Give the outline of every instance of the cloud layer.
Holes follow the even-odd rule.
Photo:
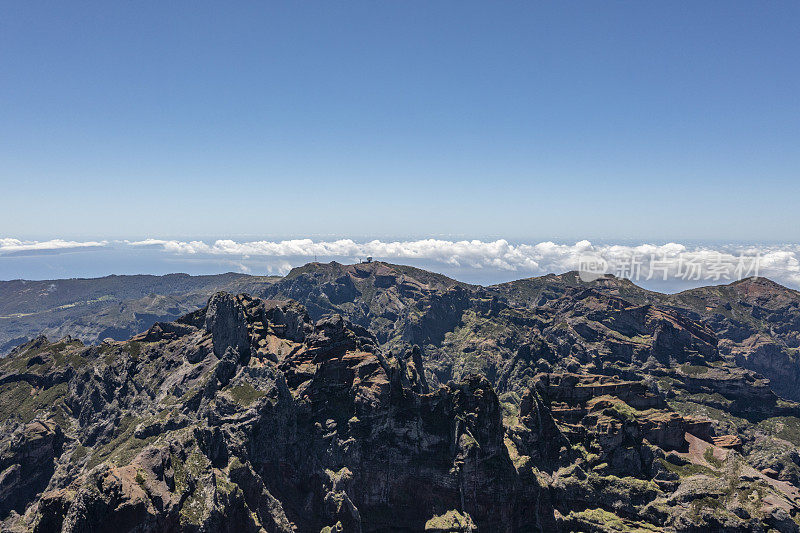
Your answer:
[[[315,242],[310,239],[238,242],[230,240],[218,240],[214,242],[147,239],[148,240],[127,243],[132,246],[157,247],[174,254],[278,258],[329,258],[353,261],[371,256],[379,260],[437,263],[461,269],[477,269],[518,272],[522,275],[537,275],[583,269],[594,258],[600,259],[607,272],[640,281],[663,278],[720,282],[755,275],[766,276],[794,286],[800,286],[800,244],[754,246],[728,245],[689,247],[680,243],[628,245],[594,245],[586,239],[569,245],[549,242],[513,244],[503,239],[487,242],[478,240],[456,241],[433,239],[385,242],[377,240],[361,243],[348,239]]]
[[[6,254],[22,252],[41,251],[51,251],[81,248],[106,246],[109,241],[70,241],[59,239],[44,241],[23,240],[12,238],[4,238],[0,237],[0,254]]]
[[[492,241],[470,240],[457,241],[437,239],[356,242],[350,239],[327,241],[300,239],[277,241],[260,240],[252,241],[217,240],[213,242],[152,239],[137,241],[74,241],[59,239],[40,241],[0,238],[0,256],[65,251],[84,248],[102,248],[104,254],[124,253],[125,257],[163,257],[179,268],[183,265],[204,263],[230,265],[244,272],[285,274],[290,268],[312,260],[354,262],[368,257],[440,270],[463,279],[489,282],[577,270],[599,270],[626,277],[646,286],[669,280],[676,291],[688,282],[694,285],[722,283],[753,275],[768,277],[791,287],[800,287],[800,244],[766,245],[713,245],[691,246],[678,243],[629,245],[597,244],[584,240],[569,244],[549,242],[529,243],[511,243],[502,239]]]

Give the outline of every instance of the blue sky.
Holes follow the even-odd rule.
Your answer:
[[[434,236],[523,240],[578,239],[798,241],[800,184],[800,2],[236,2],[125,2],[2,2],[0,12],[0,236],[23,239],[184,237],[325,236],[420,238]]]

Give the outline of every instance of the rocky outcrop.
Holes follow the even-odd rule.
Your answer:
[[[64,435],[60,427],[52,421],[35,421],[19,427],[13,434],[4,441],[0,453],[0,517],[12,511],[23,514],[26,504],[47,486],[54,472],[57,460],[61,454],[64,443]]]
[[[708,440],[712,438],[713,432],[711,422],[683,416],[670,410],[662,398],[650,390],[644,382],[626,381],[601,375],[540,374],[535,381],[535,390],[545,400],[552,415],[566,431],[567,435],[580,442],[592,439],[598,443],[605,454],[614,454],[627,442],[639,447],[644,440],[666,450],[686,450],[687,446],[684,436],[687,432]]]
[[[737,365],[757,372],[770,379],[772,388],[783,397],[792,400],[800,400],[800,366],[796,351],[800,346],[800,292],[789,289],[765,278],[748,278],[725,286],[704,287],[665,297],[664,300],[681,309],[684,314],[703,320],[721,340],[720,347],[733,357]]]
[[[57,423],[46,409],[34,413],[38,420],[21,428],[3,451],[3,519],[9,528],[43,531],[198,531],[318,531],[328,526],[348,531],[423,530],[430,521],[455,509],[479,528],[509,531],[554,528],[555,521],[547,493],[534,478],[521,478],[508,453],[500,404],[490,382],[477,374],[433,390],[426,383],[420,350],[413,347],[403,354],[382,353],[372,334],[336,315],[310,323],[307,314],[294,303],[261,301],[241,295],[216,294],[205,308],[173,324],[159,324],[129,342],[86,348],[74,345],[39,371],[52,373],[61,361],[74,372],[58,402],[62,419]],[[6,362],[10,365],[31,357],[21,351]],[[40,342],[34,349],[45,352],[51,347]]]
[[[340,314],[351,322],[368,328],[381,343],[385,342],[402,329],[407,315],[416,313],[411,309],[420,301],[453,287],[469,287],[464,284],[441,275],[415,268],[378,262],[347,265],[332,262],[327,264],[313,263],[293,269],[285,278],[261,291],[260,296],[267,298],[294,299],[303,303],[313,319],[318,319],[327,314]]]

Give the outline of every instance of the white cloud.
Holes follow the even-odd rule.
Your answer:
[[[737,273],[745,276],[754,274],[752,258],[758,256],[758,274],[795,286],[800,285],[800,244],[752,246],[723,245],[690,247],[679,243],[626,245],[594,245],[586,239],[569,245],[549,242],[513,244],[503,239],[492,241],[455,241],[435,239],[384,242],[377,240],[361,243],[348,239],[329,241],[315,241],[308,239],[239,242],[231,240],[218,240],[214,242],[147,239],[129,243],[133,246],[154,246],[175,254],[222,256],[238,256],[244,259],[293,258],[308,260],[312,258],[350,260],[371,256],[378,260],[440,263],[454,268],[493,271],[518,272],[523,276],[557,273],[578,269],[582,258],[591,255],[603,257],[610,272],[640,281],[661,278],[666,271],[668,278],[720,282],[737,278]],[[283,271],[290,264],[284,260],[279,270]],[[744,264],[739,258],[748,256]]]
[[[537,243],[512,243],[502,239],[492,241],[428,239],[417,240],[357,242],[351,239],[316,241],[311,239],[240,241],[225,239],[212,242],[153,239],[138,241],[114,241],[110,247],[108,241],[71,241],[59,239],[44,241],[27,241],[10,238],[0,238],[0,255],[17,252],[97,247],[159,250],[183,261],[219,259],[240,271],[266,272],[272,274],[285,274],[290,268],[312,260],[351,262],[371,256],[376,259],[431,268],[441,264],[441,270],[471,278],[488,280],[511,279],[577,270],[587,257],[600,257],[608,272],[630,278],[640,284],[660,282],[665,274],[677,291],[687,281],[694,285],[726,282],[756,273],[750,263],[742,263],[740,256],[758,257],[758,274],[792,287],[800,287],[800,244],[766,245],[719,245],[691,246],[679,243],[622,245],[614,244],[597,245],[585,240],[569,244],[546,241]]]
[[[60,239],[56,239],[45,241],[22,240],[11,238],[0,238],[0,254],[17,252],[32,251],[40,251],[70,249],[79,248],[105,246],[109,243],[106,241],[68,241]]]

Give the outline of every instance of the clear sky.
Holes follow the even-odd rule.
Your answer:
[[[510,239],[735,239],[797,242],[800,223],[800,2],[295,2],[4,2],[0,2],[0,237],[31,238],[278,235],[283,236],[492,236]]]

